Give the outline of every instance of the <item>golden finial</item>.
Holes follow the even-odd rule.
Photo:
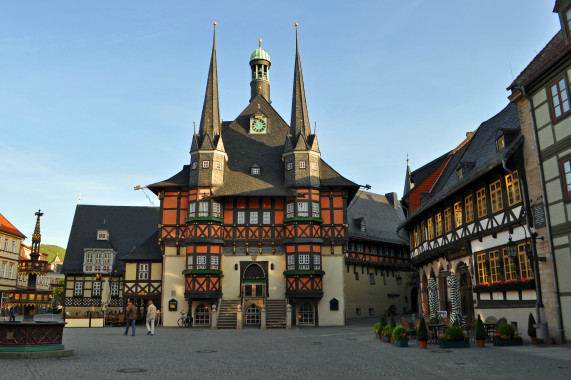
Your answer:
[[[295,21],[294,25],[297,29],[298,26],[298,23],[296,22]]]
[[[215,20],[213,23],[213,26],[216,26],[217,24]]]
[[[262,39],[259,39],[259,47],[261,48]]]

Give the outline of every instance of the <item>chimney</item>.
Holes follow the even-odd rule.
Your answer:
[[[385,196],[391,205],[396,209],[398,209],[400,206],[398,198],[398,194],[396,192],[392,192],[390,193],[386,193]]]

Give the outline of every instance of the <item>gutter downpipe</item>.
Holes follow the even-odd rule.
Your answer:
[[[531,225],[532,221],[531,220],[529,201],[527,195],[527,185],[523,178],[514,172],[507,168],[505,157],[502,161],[503,168],[510,174],[518,179],[521,186],[523,205],[525,213],[526,225],[525,227],[529,233],[531,241],[532,261],[533,268],[536,287],[536,309],[537,327],[539,328],[540,338],[545,340],[548,337],[547,332],[547,324],[543,322],[545,314],[542,298],[542,292],[537,256],[536,242],[537,232],[531,230]]]
[[[552,237],[549,210],[547,206],[547,199],[544,197],[544,207],[547,230],[547,235],[554,279],[555,302],[557,319],[557,331],[558,343],[561,345],[565,343],[565,337],[564,333],[561,306],[559,285],[556,258],[554,254],[553,242]],[[532,101],[526,92],[525,88],[522,84],[521,90],[523,96],[527,99],[529,107],[532,125],[536,154],[538,162],[538,167],[540,176],[540,180],[543,194],[547,194],[545,186],[544,173],[539,148],[539,143],[535,119],[535,115]]]

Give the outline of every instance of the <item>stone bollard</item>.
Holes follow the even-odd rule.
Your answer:
[[[236,328],[238,329],[242,329],[242,310],[241,305],[238,305],[237,312],[237,323]]]
[[[211,329],[217,329],[217,311],[215,303],[213,306],[212,304],[212,318]]]
[[[266,309],[265,305],[262,305],[261,312],[261,329],[264,330],[266,329]]]
[[[286,306],[286,328],[289,329],[292,327],[291,324],[291,317],[292,313],[291,306],[292,305],[288,304]]]

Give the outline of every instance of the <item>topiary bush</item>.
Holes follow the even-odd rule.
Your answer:
[[[532,313],[529,314],[528,323],[528,331],[527,329],[528,336],[535,338],[536,336],[536,328],[534,327],[536,323],[536,321],[532,314]]]
[[[408,340],[408,333],[407,329],[401,326],[398,326],[397,328],[396,326],[392,333],[392,337],[396,340],[402,341],[407,340]]]
[[[394,317],[394,315],[391,315],[390,322],[390,324],[389,324],[392,330],[393,329],[396,327],[396,323]]]
[[[382,330],[382,335],[385,336],[390,336],[392,333],[390,326],[385,326]]]
[[[498,327],[496,335],[498,337],[505,340],[514,339],[515,337],[515,331],[512,325],[507,323],[503,323]]]
[[[426,323],[424,319],[420,319],[420,321],[417,332],[417,340],[426,342],[428,339],[428,331]]]
[[[463,332],[461,327],[457,326],[452,326],[448,327],[444,335],[445,340],[448,341],[464,341],[466,338]]]
[[[374,331],[375,333],[379,333],[381,329],[381,323],[379,322],[380,323],[376,323],[374,326]]]
[[[476,340],[486,340],[487,336],[487,333],[483,323],[481,319],[480,315],[478,315],[478,319],[476,325],[476,330],[475,332],[476,336]]]
[[[387,320],[386,313],[383,313],[381,317],[381,322],[380,320],[381,326],[381,331],[386,325],[387,327]]]

